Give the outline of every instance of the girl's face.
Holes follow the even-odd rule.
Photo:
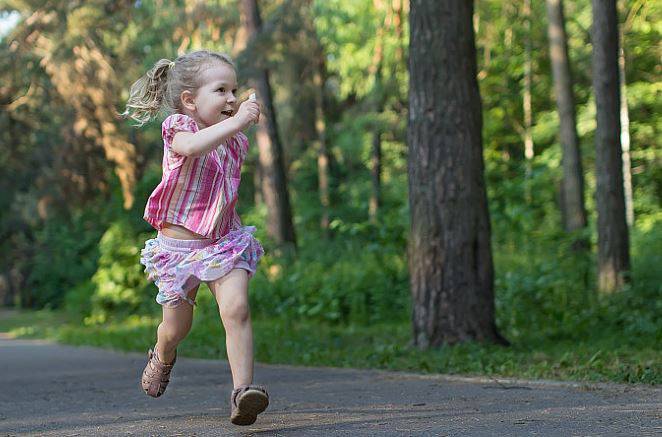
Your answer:
[[[185,103],[185,107],[191,111],[191,114],[201,128],[210,126],[226,119],[234,115],[237,109],[237,100],[235,94],[237,90],[237,85],[236,74],[233,68],[226,64],[218,62],[213,64],[201,72],[201,85],[192,99],[192,106]]]

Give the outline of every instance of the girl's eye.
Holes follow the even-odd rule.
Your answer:
[[[225,88],[223,87],[220,88],[216,91],[225,92]]]

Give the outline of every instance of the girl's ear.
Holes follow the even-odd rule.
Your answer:
[[[191,111],[195,111],[196,108],[194,96],[189,90],[186,90],[181,93],[180,98],[182,104],[185,109],[187,109]]]

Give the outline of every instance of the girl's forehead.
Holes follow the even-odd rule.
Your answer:
[[[202,75],[203,83],[208,84],[213,82],[218,83],[222,82],[227,85],[231,85],[236,86],[236,74],[233,68],[227,64],[219,63],[214,63],[207,68],[203,70]]]

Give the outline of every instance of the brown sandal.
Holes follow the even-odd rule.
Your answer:
[[[257,415],[265,410],[269,404],[269,396],[265,388],[261,386],[251,385],[246,385],[233,390],[231,397],[231,404],[232,408],[231,415],[231,422],[236,425],[251,425],[256,421]]]
[[[155,398],[160,396],[164,393],[169,382],[169,377],[176,360],[176,350],[175,353],[175,357],[169,365],[159,360],[155,346],[154,351],[151,348],[148,352],[148,362],[142,374],[141,383],[142,387],[146,394]]]

